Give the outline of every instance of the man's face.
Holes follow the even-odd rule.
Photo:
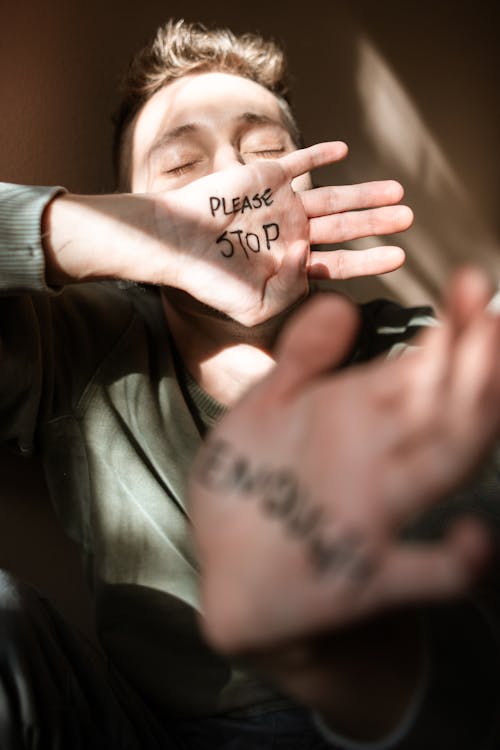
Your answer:
[[[261,159],[277,158],[297,148],[285,124],[283,113],[275,96],[265,88],[248,79],[229,74],[215,72],[185,76],[167,85],[156,93],[141,109],[132,125],[130,178],[132,192],[155,192],[178,188],[194,180],[238,163],[245,164]],[[309,177],[305,175],[294,181],[294,189],[302,189],[309,186]]]

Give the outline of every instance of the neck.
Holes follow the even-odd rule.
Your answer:
[[[225,406],[230,406],[241,397],[248,388],[267,374],[275,363],[273,352],[276,339],[290,310],[258,326],[248,328],[202,304],[182,291],[169,288],[163,291],[163,304],[170,331],[185,368],[203,389]]]

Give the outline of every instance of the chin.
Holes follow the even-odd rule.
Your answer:
[[[177,314],[183,317],[196,318],[200,321],[200,325],[212,325],[220,329],[224,329],[232,338],[250,343],[255,340],[272,340],[278,335],[287,319],[304,300],[305,298],[299,300],[283,311],[265,321],[252,326],[246,326],[220,310],[200,301],[186,292],[170,287],[163,287],[162,294],[171,306],[175,308]]]

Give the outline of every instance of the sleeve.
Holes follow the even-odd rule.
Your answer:
[[[323,723],[319,717],[314,717],[317,728],[333,750],[473,750],[493,750],[500,746],[500,616],[497,593],[491,598],[491,593],[482,592],[470,601],[429,606],[425,612],[427,651],[427,663],[424,675],[418,686],[411,702],[401,720],[391,733],[377,742],[357,742],[339,734]],[[497,578],[492,588],[498,588]]]
[[[443,536],[456,519],[466,516],[474,517],[487,526],[493,543],[493,557],[488,574],[467,600],[430,606],[426,610],[429,636],[431,668],[429,686],[413,728],[402,745],[400,750],[415,750],[422,747],[452,747],[456,750],[482,749],[500,747],[500,448],[497,446],[476,477],[469,485],[423,514],[404,534],[411,540],[433,540]]]
[[[42,353],[40,343],[40,328],[36,307],[41,307],[33,302],[30,294],[49,291],[45,282],[45,267],[42,243],[42,217],[47,204],[63,189],[56,187],[33,187],[0,183],[0,355],[1,359],[0,376],[0,442],[7,444],[23,454],[32,452],[36,419],[40,406],[42,386]]]
[[[313,714],[313,720],[320,734],[335,750],[397,750],[405,739],[411,733],[423,706],[429,688],[430,678],[430,643],[425,616],[420,616],[420,623],[423,646],[423,664],[415,690],[399,722],[389,734],[377,741],[365,741],[355,740],[340,734],[333,728],[327,725],[319,714]]]
[[[19,290],[30,291],[49,291],[45,281],[45,266],[42,242],[42,218],[44,210],[53,198],[65,190],[60,187],[34,187],[0,183],[0,292],[4,294]]]
[[[50,201],[64,189],[59,187],[28,187],[0,183],[0,442],[23,454],[32,454],[37,448],[37,431],[42,422],[65,415],[72,411],[99,364],[108,354],[110,348],[131,321],[131,306],[128,297],[113,284],[102,282],[70,285],[56,293],[46,285],[42,230],[43,212]]]
[[[407,734],[397,746],[397,750],[420,750],[424,748],[438,748],[458,750],[491,750],[500,746],[500,658],[498,594],[487,604],[488,594],[479,595],[471,600],[428,607],[427,616],[430,638],[430,667],[429,684],[416,717]]]

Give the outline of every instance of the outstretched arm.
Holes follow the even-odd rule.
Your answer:
[[[255,325],[279,313],[307,293],[309,276],[341,278],[392,271],[404,262],[404,252],[398,247],[380,247],[358,252],[341,250],[311,251],[311,243],[338,244],[354,238],[402,231],[412,223],[412,213],[408,207],[397,205],[403,196],[399,183],[387,181],[350,186],[313,189],[297,193],[292,188],[294,178],[317,167],[337,161],[345,156],[347,148],[343,143],[333,142],[317,145],[291,153],[277,160],[267,160],[233,168],[201,178],[179,189],[155,194],[127,194],[107,196],[75,196],[67,194],[57,197],[46,212],[47,276],[49,283],[58,284],[97,278],[117,278],[177,287],[247,325]]]
[[[410,608],[425,603],[456,598],[468,592],[489,555],[488,535],[470,519],[458,522],[442,541],[429,544],[403,542],[399,532],[416,515],[448,495],[471,475],[500,430],[500,320],[485,310],[489,289],[481,275],[466,271],[454,281],[442,325],[425,333],[421,348],[396,360],[375,362],[330,374],[349,349],[357,324],[355,312],[342,298],[318,298],[303,308],[283,334],[276,369],[235,407],[212,433],[193,470],[190,493],[190,508],[202,563],[203,628],[213,645],[226,653],[251,655],[261,669],[305,703],[319,708],[334,724],[357,736],[376,737],[388,730],[405,708],[419,679],[421,642],[418,623]],[[390,615],[404,606],[403,614]]]

